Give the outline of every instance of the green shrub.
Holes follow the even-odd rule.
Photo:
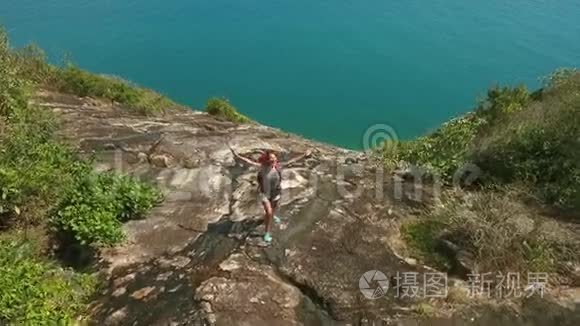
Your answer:
[[[578,159],[578,153],[573,152],[580,144],[566,135],[561,134],[557,129],[529,128],[523,128],[518,131],[518,136],[504,140],[498,140],[479,152],[475,157],[475,162],[486,171],[495,180],[505,183],[520,181],[528,182],[536,191],[544,201],[564,207],[580,207],[580,163]]]
[[[56,140],[55,134],[56,124],[52,112],[28,105],[28,93],[23,90],[28,84],[23,78],[33,79],[36,83],[44,81],[47,74],[55,72],[45,64],[43,54],[34,46],[20,52],[11,51],[5,34],[0,32],[0,102],[5,123],[1,134],[0,151],[0,221],[2,225],[15,224],[20,225],[43,224],[51,211],[58,207],[56,223],[62,231],[71,233],[79,242],[95,245],[109,245],[119,242],[123,237],[120,224],[125,221],[143,216],[159,198],[158,192],[150,186],[142,184],[128,177],[109,174],[96,175],[90,163],[78,159],[72,149]],[[73,67],[68,67],[56,72],[62,74],[63,86],[72,87],[70,91],[83,95],[91,95],[110,98],[127,103],[141,103],[146,91],[131,87],[123,82],[94,75]]]
[[[219,98],[210,98],[207,103],[206,108],[206,112],[210,114],[233,122],[242,123],[246,123],[251,121],[247,117],[239,113],[235,107],[230,104],[228,100]]]
[[[476,111],[454,119],[444,124],[433,133],[410,141],[404,141],[393,144],[385,144],[384,148],[379,148],[384,161],[389,165],[402,161],[428,168],[432,172],[436,174],[445,182],[450,182],[456,172],[465,164],[471,161],[471,154],[478,138],[484,134],[488,126],[496,122],[499,117],[505,117],[510,114],[521,111],[529,101],[530,97],[525,87],[521,86],[516,88],[504,87],[495,87],[489,90],[486,99],[481,103]]]
[[[60,204],[53,217],[53,223],[57,230],[71,236],[77,241],[83,245],[100,246],[110,246],[119,243],[125,238],[121,226],[121,222],[117,217],[117,211],[116,202],[112,200],[112,194],[101,186],[95,176],[90,176],[77,183],[64,200]]]
[[[495,86],[488,90],[487,97],[479,106],[477,112],[480,116],[484,117],[490,124],[500,117],[505,117],[507,114],[520,111],[530,102],[530,94],[525,86],[522,85],[514,88],[505,86],[506,87]]]
[[[11,54],[8,38],[4,31],[0,26],[0,117],[9,118],[16,108],[26,104],[26,94],[25,90],[26,82],[18,77],[18,67],[15,63]]]
[[[145,183],[136,180],[128,176],[114,175],[101,175],[102,183],[102,187],[113,192],[114,196],[114,200],[117,205],[117,218],[122,222],[143,218],[148,211],[157,203],[161,200],[161,193],[154,187]]]
[[[0,243],[0,324],[51,325],[71,325],[78,315],[83,312],[85,304],[95,288],[95,279],[88,275],[76,273],[71,270],[64,270],[49,262],[36,258],[29,242],[19,242],[12,239],[1,238]]]
[[[402,160],[412,164],[424,166],[436,174],[444,181],[451,181],[455,172],[466,163],[472,144],[479,130],[487,121],[474,114],[469,114],[461,118],[458,118],[446,123],[436,131],[428,136],[420,137],[415,140],[399,142],[400,143],[390,144],[384,148],[382,154],[384,161],[391,165]]]
[[[74,154],[68,147],[57,142],[53,139],[54,120],[50,112],[32,107],[18,107],[13,113],[7,128],[4,138],[0,144],[0,216],[4,222],[19,212],[24,212],[28,223],[37,223],[39,219],[44,217],[47,208],[60,200],[64,190],[74,182],[74,175],[86,173],[92,169],[89,165],[77,159]]]
[[[448,122],[432,134],[414,140],[385,145],[379,152],[387,165],[391,166],[401,161],[425,167],[440,176],[443,181],[450,182],[454,174],[466,163],[474,163],[484,172],[480,182],[491,184],[527,183],[543,201],[565,208],[580,207],[580,124],[580,74],[572,70],[561,70],[548,78],[544,89],[540,92],[541,96],[532,97],[525,87],[495,87],[489,90],[486,99],[481,103],[476,111]]]
[[[503,121],[490,125],[484,137],[478,140],[476,148],[471,159],[486,172],[491,182],[499,182],[503,183],[522,182],[528,183],[537,195],[545,201],[565,208],[580,207],[580,135],[580,75],[576,74],[566,77],[553,77],[552,82],[543,92],[541,101],[532,103],[520,111],[504,116]]]
[[[112,174],[89,174],[80,179],[59,206],[54,213],[53,222],[57,229],[71,235],[77,241],[84,245],[99,246],[109,246],[117,244],[125,238],[121,227],[122,222],[140,218],[160,200],[160,194],[155,188],[137,181],[130,177]]]
[[[111,174],[96,174],[89,163],[78,159],[69,148],[52,140],[49,135],[41,132],[30,132],[38,122],[25,122],[21,121],[11,126],[6,140],[0,144],[0,216],[4,225],[12,218],[17,217],[16,224],[40,224],[53,207],[58,206],[55,223],[59,230],[69,233],[81,243],[95,245],[112,245],[122,240],[121,223],[131,219],[141,218],[160,198],[159,192],[153,187],[134,180],[130,177]]]

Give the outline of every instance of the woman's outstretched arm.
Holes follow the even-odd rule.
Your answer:
[[[260,166],[260,163],[245,157],[235,152],[232,147],[229,147],[235,157],[246,163],[250,165],[256,166]]]
[[[312,152],[312,150],[308,149],[305,153],[291,159],[285,162],[282,162],[281,165],[286,166],[288,166],[297,162],[307,157],[311,156]]]

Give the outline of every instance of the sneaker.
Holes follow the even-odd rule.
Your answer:
[[[270,234],[271,233],[265,233],[263,238],[266,243],[270,243],[272,242],[272,238]]]
[[[273,216],[273,220],[275,224],[280,224],[281,222],[281,218],[277,216]]]

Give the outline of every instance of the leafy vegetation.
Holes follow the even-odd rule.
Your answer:
[[[504,87],[495,87],[489,90],[486,99],[480,103],[477,110],[462,117],[456,118],[444,124],[434,132],[426,136],[420,137],[414,140],[390,144],[381,149],[381,154],[387,163],[393,164],[393,162],[404,161],[414,164],[423,166],[446,182],[451,182],[456,171],[467,163],[471,161],[472,155],[476,142],[481,135],[486,133],[488,126],[494,124],[499,118],[503,118],[507,115],[519,111],[528,103],[530,96],[525,87],[521,86],[516,88]]]
[[[96,285],[95,279],[91,276],[60,268],[55,263],[39,258],[35,253],[30,242],[7,238],[1,238],[0,243],[0,324],[52,325],[65,325],[72,324],[84,308],[83,303],[87,300],[87,296],[92,293]]]
[[[425,167],[446,182],[450,184],[455,173],[468,163],[475,164],[484,172],[480,181],[486,184],[499,184],[526,183],[544,202],[564,208],[580,207],[580,153],[577,149],[580,144],[580,74],[572,70],[560,70],[548,78],[544,89],[532,95],[522,86],[514,88],[506,87],[494,87],[488,91],[486,99],[479,104],[477,110],[447,123],[433,133],[415,140],[399,142],[379,149],[384,161],[390,165],[402,161]]]
[[[206,112],[210,114],[233,122],[244,123],[250,122],[250,119],[243,115],[239,113],[235,107],[230,104],[228,100],[220,98],[210,98],[207,103],[206,108]]]
[[[65,146],[53,140],[49,129],[53,121],[47,112],[34,108],[23,110],[12,118],[7,128],[5,136],[0,145],[0,214],[4,223],[15,222],[10,218],[21,213],[27,217],[27,223],[38,223],[44,216],[46,212],[43,208],[47,208],[54,203],[59,201],[66,187],[74,182],[73,175],[85,173],[89,168],[86,164],[74,158],[72,151]],[[20,224],[24,221],[14,221]]]
[[[468,164],[473,164],[481,170],[475,190],[458,197],[447,191],[441,199],[441,205],[424,212],[419,220],[412,221],[403,226],[401,231],[413,255],[438,268],[447,269],[450,263],[437,246],[444,239],[473,254],[475,269],[482,272],[493,271],[508,271],[561,272],[566,270],[565,263],[579,264],[580,243],[578,236],[559,223],[543,216],[537,207],[528,203],[547,204],[561,212],[580,208],[580,101],[580,73],[570,69],[557,71],[546,79],[543,89],[532,94],[523,87],[495,87],[489,90],[485,99],[480,103],[475,111],[450,121],[433,133],[414,140],[388,144],[378,150],[385,163],[391,166],[402,161],[425,168],[447,184],[453,183],[456,172]]]
[[[485,135],[479,139],[471,157],[472,161],[486,171],[488,183],[505,183],[523,182],[529,184],[531,189],[545,202],[564,208],[580,208],[580,139],[580,75],[572,74],[565,77],[552,77],[553,83],[547,84],[542,93],[542,100],[531,103],[523,109],[503,116],[502,121],[490,126]]]
[[[385,161],[390,164],[395,164],[400,161],[406,161],[416,165],[421,165],[445,181],[450,182],[458,169],[466,163],[471,145],[477,135],[479,130],[487,121],[474,114],[470,114],[464,117],[452,120],[430,135],[418,138],[414,140],[396,143],[384,147],[381,154],[383,155]]]
[[[509,87],[502,87],[496,86],[487,91],[487,98],[479,106],[477,110],[479,115],[483,117],[490,124],[494,123],[499,118],[504,118],[511,113],[518,112],[522,110],[527,105],[531,99],[531,95],[525,86],[521,86],[513,88]]]
[[[74,188],[69,191],[66,198],[61,202],[54,215],[53,221],[59,230],[72,234],[76,240],[83,244],[102,246],[109,246],[117,244],[125,238],[121,228],[121,223],[129,220],[141,218],[160,198],[160,193],[153,187],[136,181],[129,177],[112,174],[100,174],[90,173],[74,184]]]
[[[61,142],[55,135],[57,124],[51,112],[31,105],[29,99],[35,87],[51,80],[52,85],[76,88],[70,90],[78,94],[103,97],[148,110],[159,108],[158,103],[147,99],[145,91],[119,82],[95,76],[72,67],[58,68],[46,64],[40,51],[33,47],[20,51],[11,50],[5,33],[0,33],[0,323],[33,324],[70,324],[81,311],[93,288],[91,279],[88,275],[60,268],[57,260],[49,261],[44,257],[51,257],[51,247],[47,246],[41,250],[28,250],[40,244],[25,237],[15,236],[31,228],[46,230],[48,237],[75,241],[62,245],[109,246],[123,241],[122,223],[131,219],[141,218],[160,200],[160,193],[154,188],[127,176],[110,173],[101,174],[94,171],[91,162],[80,159],[68,145]],[[151,107],[145,103],[157,103]]]

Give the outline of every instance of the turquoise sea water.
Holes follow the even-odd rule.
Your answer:
[[[78,65],[93,71],[117,75],[162,92],[183,103],[200,109],[209,96],[225,96],[244,113],[261,122],[312,138],[347,147],[360,148],[365,128],[383,122],[393,127],[400,138],[411,138],[431,130],[450,117],[469,110],[491,84],[524,82],[531,87],[539,86],[538,78],[561,66],[580,66],[580,0],[498,0],[476,1],[454,0],[365,0],[97,0],[1,0],[0,5],[0,23],[4,24],[17,46],[33,41],[44,48],[56,63],[67,53]]]

